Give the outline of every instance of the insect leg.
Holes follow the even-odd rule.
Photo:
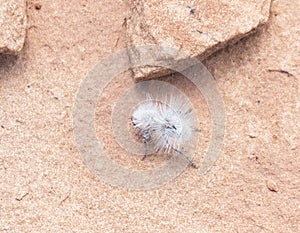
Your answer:
[[[147,139],[145,137],[143,138],[144,148],[144,155],[141,160],[143,160],[149,155],[147,154],[148,144]]]
[[[201,132],[201,129],[199,128],[193,128],[193,130],[197,132]]]
[[[148,144],[151,137],[150,133],[148,132],[150,131],[145,131],[143,134],[144,151],[144,155],[142,159],[143,161],[148,155]]]
[[[196,164],[191,160],[189,156],[186,155],[181,151],[173,147],[171,147],[175,152],[179,154],[184,156],[188,161],[193,168],[198,168]]]
[[[194,168],[198,168],[196,164],[190,159],[191,158],[182,152],[182,151],[175,148],[168,142],[169,141],[165,139],[165,141],[169,148],[170,148],[176,152],[177,153],[184,156],[192,167]]]

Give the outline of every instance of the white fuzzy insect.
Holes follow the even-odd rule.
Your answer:
[[[148,94],[147,100],[139,105],[132,115],[132,123],[136,133],[142,137],[145,148],[145,154],[143,160],[147,155],[147,147],[151,144],[156,152],[165,152],[169,153],[174,152],[184,156],[189,162],[191,166],[196,168],[196,166],[190,158],[181,151],[181,149],[185,142],[189,141],[195,128],[193,124],[191,113],[193,112],[190,106],[177,99],[171,97],[168,101],[163,102],[152,99]]]

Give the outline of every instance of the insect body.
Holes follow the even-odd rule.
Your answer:
[[[155,100],[148,96],[146,101],[139,105],[132,115],[132,123],[136,133],[142,137],[145,148],[145,154],[143,160],[147,155],[147,149],[149,145],[153,146],[155,151],[160,152],[165,152],[169,153],[174,152],[184,156],[189,162],[191,166],[196,167],[190,158],[181,151],[182,146],[190,139],[194,130],[195,130],[191,116],[192,109],[187,104],[172,98],[168,101],[162,102]]]

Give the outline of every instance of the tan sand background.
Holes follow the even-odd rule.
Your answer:
[[[55,1],[40,1],[41,9],[36,9],[34,1],[28,1],[28,13],[29,27],[24,50],[19,57],[0,55],[0,232],[287,232],[299,232],[300,210],[299,106],[300,44],[300,6],[298,0],[273,0],[270,20],[264,29],[234,45],[220,51],[204,62],[215,78],[225,104],[227,122],[224,148],[218,161],[206,176],[200,177],[196,170],[189,168],[176,179],[161,188],[148,191],[130,191],[109,185],[97,179],[83,163],[74,143],[72,128],[72,109],[75,95],[81,81],[91,67],[104,57],[125,46],[125,30],[123,23],[129,9],[125,1]],[[133,84],[133,80],[125,76],[111,84],[101,101],[108,105],[108,110],[100,104],[97,113],[99,138],[105,138],[104,145],[112,145],[107,149],[114,152],[114,140],[108,128],[101,119],[110,119],[110,109],[123,89]],[[200,163],[209,139],[209,113],[204,101],[198,104],[200,124],[205,130],[201,133],[200,148],[194,160]],[[124,165],[140,166],[140,160],[130,158],[111,156]],[[144,165],[151,167],[152,162],[163,162],[162,159],[151,157]],[[172,80],[184,90],[188,84],[180,84],[180,76]],[[198,98],[199,93],[188,93],[193,103],[193,94]],[[287,73],[268,70],[283,70]]]

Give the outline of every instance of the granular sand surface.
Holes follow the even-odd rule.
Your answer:
[[[29,26],[24,50],[19,57],[4,55],[0,56],[0,210],[0,232],[299,232],[300,178],[299,135],[300,127],[299,123],[300,31],[299,0],[273,0],[270,20],[264,29],[238,43],[216,53],[203,62],[214,77],[223,99],[226,112],[226,131],[223,148],[220,157],[206,176],[200,176],[196,169],[188,168],[174,180],[159,188],[146,191],[132,191],[106,184],[93,175],[81,159],[73,137],[72,114],[75,96],[81,81],[92,67],[104,57],[125,47],[125,29],[123,23],[130,7],[123,1],[45,1],[28,1],[28,16]],[[110,127],[112,106],[124,90],[135,83],[128,75],[119,76],[105,90],[96,109],[96,128],[98,138],[102,140],[111,157],[122,165],[137,169],[150,168],[164,162],[163,158],[152,156],[143,161],[118,147],[115,143]],[[186,93],[197,110],[199,124],[202,128],[199,144],[194,160],[200,164],[210,139],[210,113],[200,92],[194,91],[179,74],[166,79]],[[40,7],[34,7],[38,2]]]

